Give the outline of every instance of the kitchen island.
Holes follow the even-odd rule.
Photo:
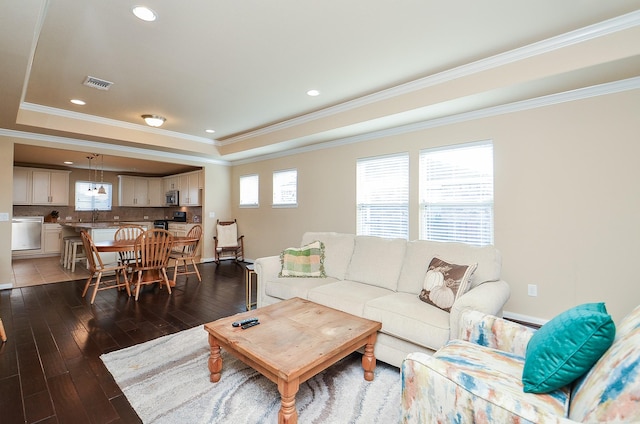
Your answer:
[[[87,231],[94,242],[113,240],[116,232],[122,225],[139,225],[146,229],[153,227],[153,222],[122,222],[118,221],[96,222],[64,222],[60,222],[62,229],[62,237],[73,236],[79,236],[81,230]],[[117,261],[117,253],[101,253],[101,258],[104,263],[112,263]],[[85,262],[85,267],[88,265]]]

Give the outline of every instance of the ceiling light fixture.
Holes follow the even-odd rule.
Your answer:
[[[132,10],[133,14],[140,19],[144,21],[151,22],[156,20],[157,16],[157,14],[152,10],[144,6],[135,6]]]
[[[145,120],[146,124],[152,127],[159,127],[163,125],[163,124],[166,120],[167,119],[161,116],[157,115],[144,114],[146,115],[141,115],[141,117]]]
[[[317,90],[313,89],[308,91],[307,90],[307,95],[314,97],[319,95],[321,93]]]
[[[71,99],[70,102],[77,105],[86,105],[86,102],[82,100],[78,99]]]
[[[205,132],[210,134],[215,133],[215,130],[213,129],[206,129]]]

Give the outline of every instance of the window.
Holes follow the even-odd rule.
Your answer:
[[[409,186],[409,153],[404,153],[396,155],[359,159],[357,163],[357,176],[356,180],[357,200],[357,234],[396,238],[408,238],[409,221],[408,212]]]
[[[76,181],[75,186],[75,211],[92,211],[96,210],[103,211],[110,211],[112,207],[112,187],[111,183],[101,182]],[[98,194],[98,190],[102,187],[104,187],[106,194]]]
[[[257,174],[240,176],[239,182],[240,188],[240,207],[258,207],[259,203],[259,177]]]
[[[478,245],[493,244],[494,227],[493,212],[493,146],[491,142],[481,142],[454,147],[424,150],[420,152],[420,239],[439,241],[455,241]]]
[[[273,206],[278,207],[297,206],[297,169],[290,170],[278,171],[273,173]]]

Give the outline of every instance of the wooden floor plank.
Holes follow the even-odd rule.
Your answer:
[[[122,292],[108,290],[99,292],[93,305],[85,298],[80,297],[85,281],[72,281],[0,291],[0,314],[11,339],[0,346],[0,419],[2,423],[36,423],[41,424],[75,422],[102,423],[140,423],[140,420],[100,359],[100,355],[193,327],[244,311],[244,265],[223,262],[220,266],[213,263],[199,264],[203,282],[191,277],[180,276],[171,296],[166,289],[145,287],[137,302]]]

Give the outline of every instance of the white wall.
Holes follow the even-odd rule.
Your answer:
[[[357,158],[406,151],[410,154],[411,193],[410,202],[411,218],[410,239],[418,238],[418,156],[421,148],[493,139],[495,160],[495,243],[503,255],[503,278],[511,284],[512,296],[505,308],[508,312],[545,320],[570,307],[583,302],[604,301],[615,319],[620,319],[640,301],[640,278],[633,268],[640,258],[640,197],[637,186],[640,176],[640,168],[637,164],[640,153],[640,89],[434,128],[417,132],[236,166],[232,170],[231,210],[245,236],[246,256],[252,258],[278,254],[284,248],[298,244],[303,231],[355,232],[355,171]],[[271,177],[273,170],[298,168],[299,207],[294,209],[271,209]],[[238,209],[238,177],[257,172],[260,177],[260,207],[256,209]],[[527,296],[527,284],[537,284],[538,297]]]

